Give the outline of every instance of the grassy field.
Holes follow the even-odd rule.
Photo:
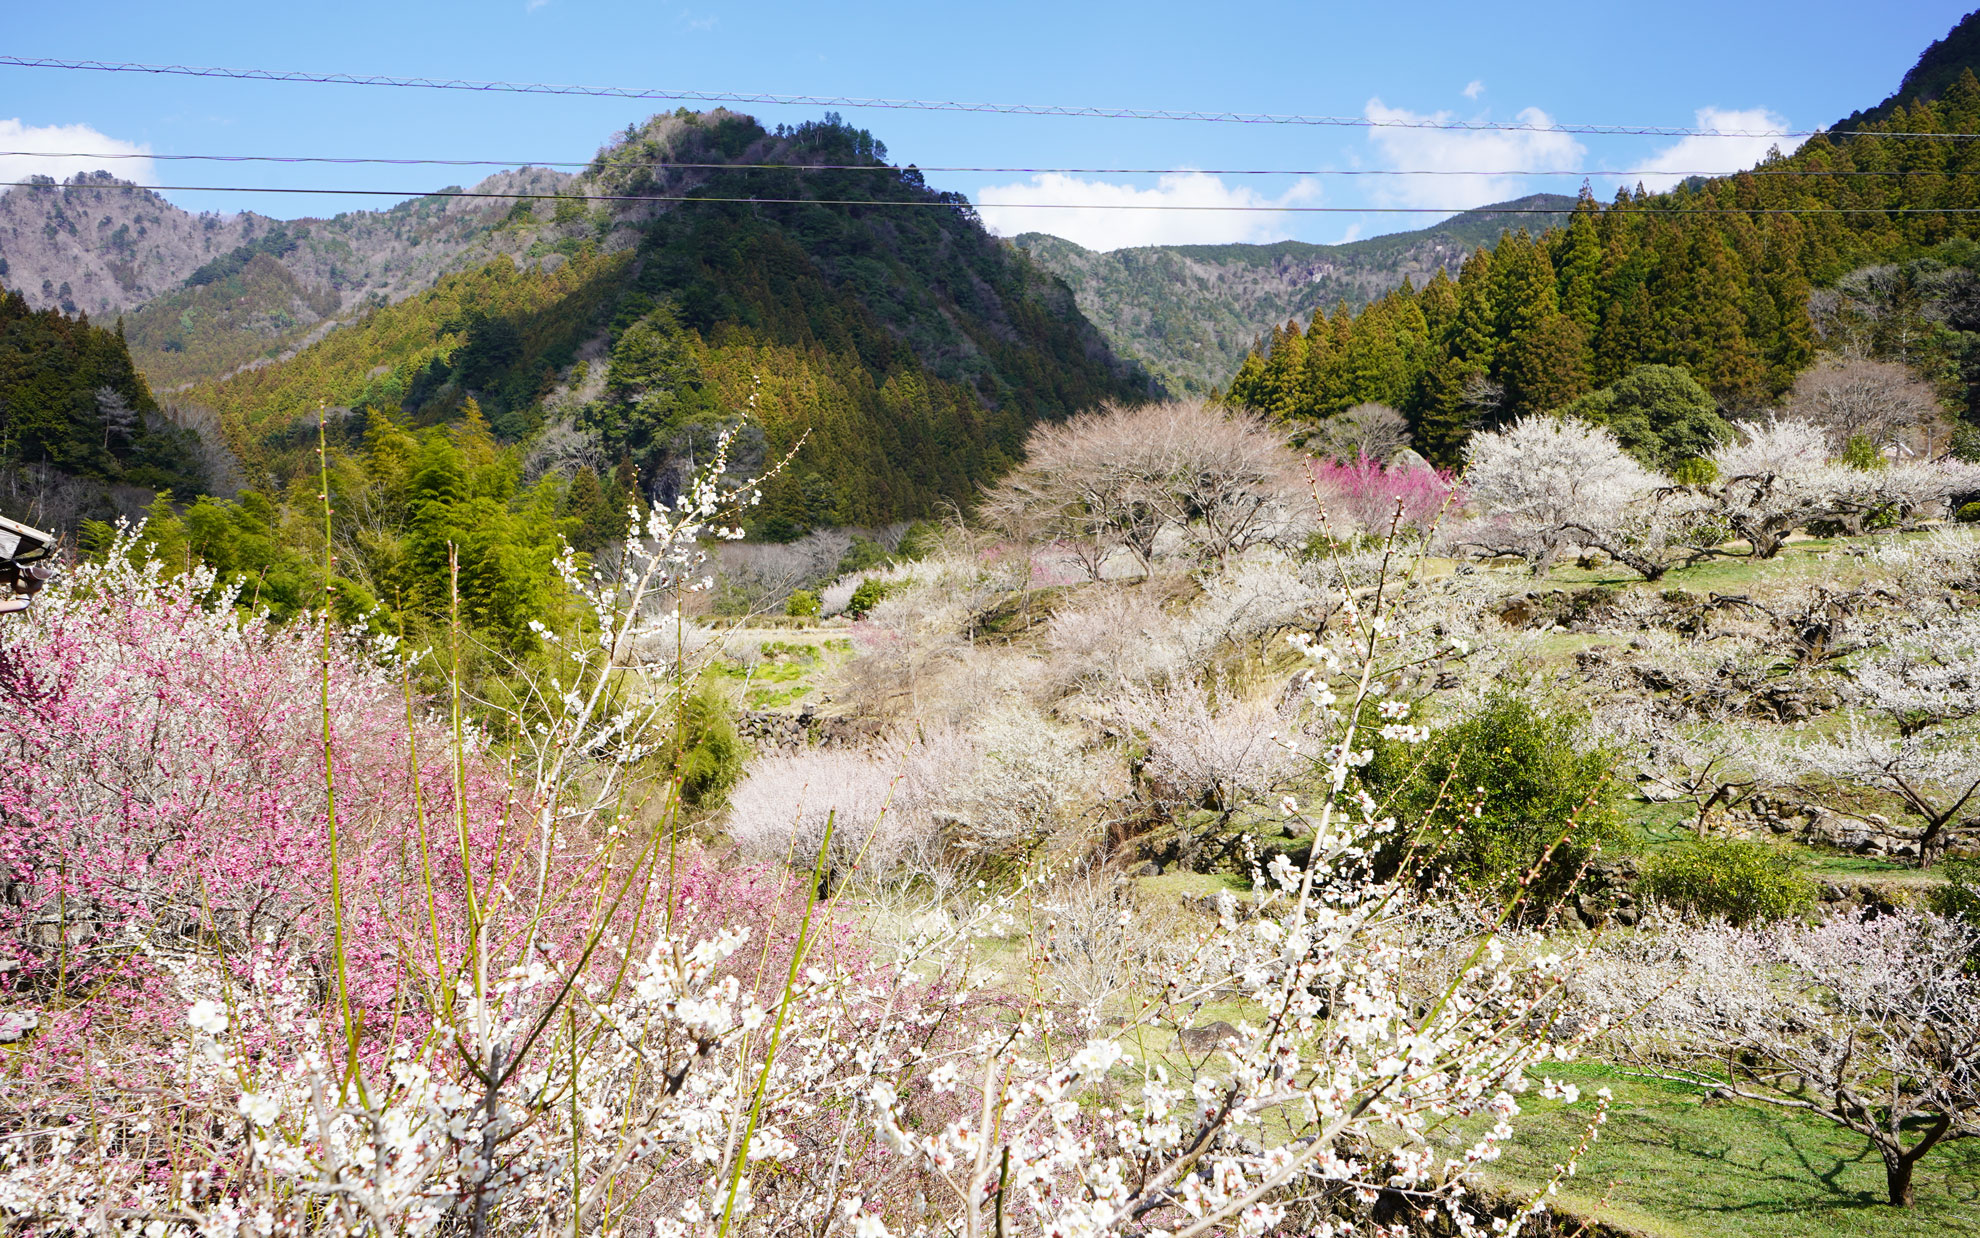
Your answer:
[[[725,634],[725,645],[731,655],[717,662],[716,672],[735,687],[741,705],[751,710],[782,710],[793,713],[802,704],[817,704],[819,684],[852,655],[850,644],[840,629],[805,628],[731,629]]]
[[[1680,588],[1694,592],[1741,593],[1757,582],[1820,578],[1844,584],[1862,573],[1850,558],[1830,553],[1842,545],[1868,546],[1874,539],[1817,539],[1796,535],[1774,560],[1733,557],[1709,560],[1690,567],[1674,568],[1655,584],[1644,581],[1641,576],[1615,563],[1584,570],[1571,562],[1554,567],[1546,577],[1535,579],[1535,588],[1557,587],[1576,588],[1605,585],[1662,590]],[[1908,534],[1899,537],[1912,538],[1922,535]]]
[[[1609,1123],[1559,1197],[1559,1209],[1580,1218],[1660,1238],[1980,1238],[1980,1139],[1943,1145],[1921,1163],[1916,1178],[1916,1206],[1907,1212],[1886,1205],[1883,1164],[1865,1140],[1825,1121],[1749,1102],[1716,1100],[1698,1088],[1634,1077],[1612,1063],[1591,1060],[1549,1065],[1544,1073],[1574,1081],[1584,1090],[1580,1104],[1564,1106],[1528,1093],[1513,1145],[1488,1175],[1490,1184],[1520,1197],[1540,1188],[1584,1135],[1597,1087],[1608,1086],[1615,1096]],[[1233,876],[1177,872],[1136,880],[1137,896],[1155,900],[1198,898],[1225,888],[1241,894],[1245,883]],[[1137,1056],[1187,1079],[1195,1068],[1228,1069],[1226,1061],[1185,1054],[1166,1030],[1150,1030],[1137,1038]],[[1806,852],[1806,871],[1852,880],[1879,877],[1917,880],[1922,875],[1872,860],[1824,855]],[[1196,1016],[1197,1024],[1258,1017],[1241,999],[1207,1004]]]
[[[1900,1211],[1885,1204],[1883,1164],[1865,1140],[1828,1123],[1744,1102],[1712,1100],[1696,1088],[1627,1077],[1610,1065],[1589,1062],[1550,1067],[1549,1074],[1574,1079],[1584,1090],[1583,1102],[1571,1107],[1533,1099],[1517,1123],[1514,1146],[1493,1170],[1496,1185],[1534,1190],[1583,1136],[1595,1087],[1610,1086],[1615,1098],[1608,1125],[1561,1194],[1562,1210],[1663,1238],[1957,1238],[1980,1234],[1980,1139],[1943,1145],[1921,1162],[1916,1179],[1916,1207]]]
[[[1658,1238],[1980,1238],[1980,1139],[1941,1145],[1920,1164],[1915,1181],[1916,1205],[1908,1211],[1887,1205],[1883,1165],[1865,1140],[1824,1121],[1744,1101],[1714,1100],[1698,1088],[1632,1077],[1612,1064],[1592,1061],[1549,1065],[1543,1073],[1577,1082],[1584,1096],[1572,1107],[1539,1099],[1537,1089],[1523,1098],[1512,1144],[1487,1175],[1488,1184],[1520,1199],[1540,1189],[1582,1138],[1594,1109],[1593,1091],[1607,1085],[1615,1096],[1607,1125],[1558,1196],[1557,1212]],[[1166,1030],[1151,1029],[1135,1036],[1131,1047],[1140,1062],[1165,1066],[1172,1078],[1190,1079],[1198,1069],[1228,1070],[1227,1058],[1185,1053]],[[1196,1016],[1199,1023],[1257,1018],[1256,1008],[1235,1000],[1208,1004]]]

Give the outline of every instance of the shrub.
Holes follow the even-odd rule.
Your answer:
[[[851,575],[888,564],[892,557],[884,544],[874,539],[854,534],[850,544],[840,559],[836,571],[837,576]]]
[[[914,521],[903,534],[894,555],[897,560],[917,561],[926,557],[940,542],[942,531],[940,525],[927,521]]]
[[[1814,906],[1815,885],[1794,871],[1790,856],[1778,848],[1746,840],[1706,838],[1684,843],[1654,855],[1647,864],[1638,889],[1690,915],[1725,919],[1737,925],[1796,917]]]
[[[863,618],[891,592],[891,584],[876,577],[868,577],[860,582],[846,604],[845,615],[855,620]]]
[[[816,593],[805,589],[799,589],[792,592],[787,601],[785,610],[787,615],[793,617],[815,617],[820,613],[821,605],[820,600]]]
[[[1703,456],[1731,437],[1731,427],[1717,414],[1715,399],[1682,368],[1660,365],[1640,366],[1609,387],[1588,393],[1557,411],[1561,414],[1609,429],[1629,453],[1651,469],[1668,469],[1687,459]]]
[[[1548,711],[1513,692],[1502,692],[1418,746],[1385,739],[1377,743],[1363,777],[1387,814],[1404,824],[1404,836],[1436,854],[1431,869],[1445,869],[1459,883],[1507,897],[1553,846],[1548,863],[1534,876],[1529,897],[1533,911],[1552,907],[1568,893],[1581,866],[1599,847],[1613,850],[1626,846],[1627,834],[1617,812],[1616,757],[1606,749],[1579,749],[1575,719]],[[1402,863],[1401,849],[1392,845],[1383,860],[1391,868]]]
[[[1949,453],[1956,459],[1969,462],[1980,461],[1980,427],[1964,422],[1955,425],[1952,432]]]
[[[1980,501],[1966,503],[1960,506],[1957,512],[1957,520],[1962,523],[1973,523],[1980,522]]]
[[[1719,470],[1711,459],[1700,456],[1693,456],[1679,461],[1673,468],[1670,475],[1673,481],[1681,485],[1708,485],[1719,480]]]
[[[681,802],[697,810],[718,807],[741,777],[746,750],[734,727],[730,703],[717,687],[708,684],[683,701],[677,739],[668,744],[668,754],[680,783]]]
[[[1944,868],[1948,883],[1929,891],[1928,902],[1931,910],[1939,915],[1963,921],[1980,930],[1980,860],[1949,861]]]
[[[1840,455],[1840,462],[1846,467],[1860,471],[1873,471],[1888,468],[1889,462],[1875,442],[1867,435],[1857,434],[1849,437]]]

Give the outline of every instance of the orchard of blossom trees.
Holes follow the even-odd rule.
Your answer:
[[[1683,480],[1654,473],[1599,427],[1535,419],[1477,436],[1461,479],[1398,456],[1376,410],[1316,459],[1260,419],[1199,403],[1101,410],[1037,431],[1024,464],[915,556],[872,559],[816,591],[830,615],[759,626],[710,619],[723,555],[757,489],[712,464],[676,505],[643,510],[613,553],[557,560],[563,627],[538,624],[539,654],[465,685],[459,619],[426,650],[316,614],[279,625],[205,574],[149,561],[136,534],[58,580],[0,639],[0,736],[19,773],[0,792],[0,1218],[27,1232],[180,1234],[1095,1235],[1454,1235],[1571,1232],[1600,1210],[1575,1181],[1611,1119],[1610,1080],[1653,1075],[1860,1139],[1892,1205],[1936,1209],[1939,1158],[1980,1130],[1980,943],[1956,862],[1896,892],[1826,892],[1773,858],[1847,851],[1921,869],[1976,846],[1980,538],[1942,521],[1967,466],[1914,460],[1860,468],[1808,421],[1750,423]],[[764,734],[732,784],[710,775],[723,684],[812,667],[744,720]],[[1753,575],[1739,595],[1690,591],[1691,565],[1736,561]],[[1569,556],[1624,565],[1601,585],[1558,587],[1546,574]],[[1544,1166],[1504,1158],[1545,1123]],[[1726,902],[1730,872],[1765,896]]]
[[[1696,463],[1684,482],[1656,473],[1638,462],[1607,429],[1569,418],[1534,416],[1471,438],[1465,482],[1482,518],[1464,536],[1465,546],[1489,553],[1517,555],[1543,571],[1569,546],[1598,550],[1653,582],[1676,566],[1730,556],[1774,559],[1792,534],[1825,525],[1856,536],[1873,527],[1910,529],[1949,518],[1958,503],[1980,492],[1980,464],[1949,458],[1836,460],[1829,431],[1813,420],[1784,416],[1737,424],[1733,439]]]

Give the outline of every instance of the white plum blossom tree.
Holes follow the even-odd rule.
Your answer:
[[[1627,515],[1667,482],[1625,453],[1610,430],[1572,419],[1539,415],[1526,417],[1504,428],[1473,435],[1468,445],[1467,493],[1485,515],[1461,540],[1488,553],[1511,553],[1527,559],[1539,573],[1576,537],[1600,536],[1618,528]]]
[[[1711,497],[1730,537],[1746,540],[1756,558],[1769,559],[1778,555],[1790,534],[1810,521],[1835,515],[1840,491],[1847,481],[1842,469],[1828,465],[1826,439],[1821,428],[1801,419],[1775,418],[1764,421],[1739,423],[1734,440],[1724,445],[1710,457],[1719,477],[1700,488]]]
[[[1858,704],[1888,717],[1903,735],[1980,715],[1980,618],[1962,610],[1911,620],[1897,630],[1883,632],[1877,648],[1856,661],[1849,678],[1850,694]]]
[[[1797,417],[1776,417],[1738,424],[1736,439],[1720,448],[1711,458],[1719,477],[1692,489],[1713,502],[1713,518],[1722,523],[1730,537],[1746,541],[1754,558],[1777,557],[1790,534],[1816,520],[1836,521],[1848,531],[1861,533],[1873,518],[1888,516],[1901,521],[1944,511],[1950,498],[1980,485],[1980,468],[1962,461],[1911,459],[1875,468],[1852,468],[1830,461],[1824,427]]]
[[[1953,833],[1980,796],[1980,746],[1971,726],[1951,726],[1901,735],[1874,714],[1852,716],[1841,730],[1800,743],[1772,733],[1748,733],[1744,738],[1745,759],[1766,785],[1797,789],[1813,798],[1822,794],[1821,780],[1871,788],[1891,796],[1923,822],[1918,837],[1918,863],[1925,867],[1937,862],[1950,844]]]
[[[1884,1163],[1889,1204],[1909,1208],[1914,1202],[1914,1175],[1922,1157],[1949,1140],[1980,1137],[1980,977],[1972,969],[1980,932],[1961,922],[1914,911],[1871,917],[1836,916],[1817,928],[1788,923],[1750,931],[1706,925],[1645,936],[1586,968],[1576,982],[1598,1007],[1642,1011],[1620,1034],[1649,1072],[1724,1093],[1825,1118],[1863,1137]]]
[[[1147,757],[1141,769],[1143,782],[1166,811],[1205,806],[1226,817],[1243,803],[1262,801],[1281,787],[1286,779],[1310,762],[1300,755],[1297,716],[1288,708],[1257,700],[1238,700],[1214,704],[1197,684],[1183,683],[1127,696],[1114,706],[1119,725],[1147,736]]]

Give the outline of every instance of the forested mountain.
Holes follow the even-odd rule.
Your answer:
[[[172,396],[180,421],[202,428],[169,441],[232,456],[248,485],[188,504],[199,488],[191,469],[141,468],[157,452],[142,434],[83,452],[79,432],[105,433],[84,395],[106,384],[110,361],[121,361],[128,401],[155,409],[117,334],[9,299],[40,335],[82,332],[72,355],[37,346],[61,411],[31,423],[5,408],[16,463],[44,481],[52,467],[175,490],[151,505],[145,536],[167,563],[204,562],[240,589],[241,602],[286,614],[329,598],[347,621],[424,634],[447,612],[448,546],[457,547],[463,615],[489,645],[517,651],[535,642],[530,625],[561,605],[550,564],[562,537],[589,551],[618,534],[632,498],[670,499],[720,431],[748,417],[739,464],[748,471],[790,457],[746,522],[772,540],[823,524],[879,525],[964,501],[1016,459],[1031,426],[1109,400],[1137,401],[1153,391],[1145,372],[1116,358],[1059,281],[986,232],[962,197],[931,191],[914,169],[889,167],[882,144],[834,119],[770,133],[745,115],[681,112],[630,129],[552,200],[514,202],[486,232],[493,258],[444,274],[428,289],[391,302],[381,298],[292,355],[201,382]],[[309,291],[294,260],[323,229],[263,227],[157,306],[224,313],[235,290]],[[317,417],[328,422],[336,577],[323,579]],[[85,547],[110,537],[102,496],[68,504]],[[62,434],[28,434],[53,416]],[[408,203],[407,218],[445,206]]]
[[[432,290],[372,311],[292,357],[197,386],[179,399],[214,410],[252,473],[290,470],[293,424],[311,419],[318,404],[392,409],[412,425],[448,420],[473,399],[498,437],[510,441],[548,430],[535,455],[538,468],[587,466],[604,473],[625,459],[660,494],[717,427],[754,403],[760,455],[776,458],[808,434],[801,452],[765,498],[764,521],[777,532],[826,523],[872,524],[927,512],[941,499],[959,500],[1014,459],[1028,426],[1107,399],[1146,396],[1148,379],[1113,356],[1061,283],[986,234],[963,199],[930,191],[913,169],[892,169],[872,136],[831,121],[770,133],[745,116],[722,112],[661,116],[604,151],[561,201],[517,204],[502,223],[517,253],[443,278]],[[854,165],[852,170],[768,169],[733,164]],[[767,204],[668,201],[680,197],[778,200]],[[575,192],[635,198],[593,205]],[[898,205],[830,206],[851,196]],[[228,278],[253,278],[258,257]]]
[[[161,391],[281,354],[348,312],[394,301],[432,284],[440,275],[513,248],[516,238],[499,227],[509,211],[508,202],[466,198],[420,198],[380,211],[352,211],[331,218],[281,221],[257,214],[194,214],[103,172],[58,184],[52,180],[0,194],[0,284],[18,290],[31,308],[84,312],[103,319],[123,313],[132,356]],[[502,172],[474,187],[484,191],[555,192],[570,177],[543,169],[527,168]]]
[[[1432,227],[1337,245],[1318,245],[1292,241],[1263,245],[1244,244],[1134,247],[1099,253],[1044,233],[1024,233],[1012,241],[1072,287],[1081,309],[1122,354],[1142,362],[1175,392],[1205,392],[1224,385],[1259,337],[1290,318],[1307,319],[1317,308],[1360,307],[1410,278],[1420,284],[1439,268],[1454,273],[1470,250],[1515,227],[1541,228],[1566,219],[1574,198],[1539,194],[1463,213]],[[1527,211],[1558,210],[1559,217]]]
[[[71,316],[58,309],[33,310],[19,292],[0,292],[0,471],[10,475],[21,462],[44,462],[74,477],[153,488],[195,488],[205,481],[194,436],[169,424],[130,357],[121,333],[91,324],[86,315]],[[0,498],[0,503],[22,517],[34,514]]]
[[[1360,311],[1285,324],[1245,362],[1228,390],[1232,400],[1292,419],[1321,419],[1367,400],[1393,405],[1408,414],[1419,446],[1438,461],[1454,462],[1470,427],[1560,406],[1650,363],[1682,367],[1731,412],[1760,409],[1780,397],[1812,358],[1819,341],[1809,291],[1844,284],[1852,272],[1896,260],[1923,259],[1929,268],[1971,267],[1980,216],[1954,213],[1980,205],[1980,144],[1954,138],[1884,138],[1888,132],[1980,133],[1980,84],[1969,67],[1935,99],[1896,106],[1884,119],[1862,122],[1863,135],[1819,135],[1790,156],[1770,158],[1749,172],[1693,183],[1659,195],[1621,193],[1605,207],[1584,194],[1567,226],[1534,237],[1522,229],[1470,255],[1455,281],[1439,272],[1424,286],[1405,285]],[[1938,374],[1951,396],[1980,390],[1959,374],[1980,360],[1961,334],[1939,348],[1955,372]],[[1916,353],[1927,336],[1920,334],[1903,346]],[[1958,331],[1944,320],[1930,330]]]
[[[1887,120],[1898,107],[1938,99],[1968,70],[1980,67],[1980,12],[1967,14],[1947,35],[1928,46],[1911,69],[1904,76],[1897,91],[1875,106],[1857,111],[1829,127],[1838,132],[1853,130],[1868,122]]]

